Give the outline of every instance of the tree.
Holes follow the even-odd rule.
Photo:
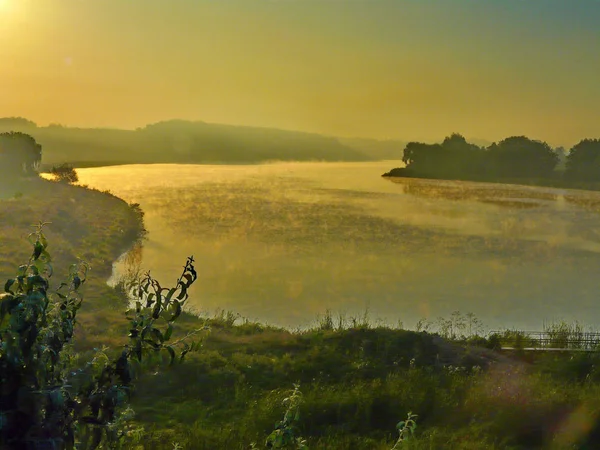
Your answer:
[[[432,176],[436,173],[436,168],[441,164],[443,156],[442,151],[442,147],[438,144],[428,144],[417,142],[409,142],[404,150],[403,161],[408,169],[422,176]]]
[[[493,174],[500,177],[513,178],[550,178],[554,175],[554,171],[559,160],[558,156],[547,143],[540,141],[535,141],[523,136],[515,136],[504,139],[497,144],[495,143],[488,148],[488,154],[489,166]]]
[[[77,313],[82,303],[80,288],[86,281],[87,265],[80,262],[71,267],[69,279],[53,291],[48,280],[52,273],[50,254],[47,250],[47,242],[41,226],[29,236],[34,250],[28,262],[18,268],[16,277],[8,280],[0,297],[0,449],[96,449],[104,442],[108,448],[116,448],[124,436],[119,425],[141,363],[152,354],[166,353],[171,362],[183,359],[186,353],[199,346],[180,340],[170,344],[174,323],[180,315],[190,287],[198,277],[193,265],[193,258],[189,258],[175,287],[170,289],[164,288],[148,274],[140,281],[132,286],[132,295],[135,306],[129,313],[130,324],[129,343],[121,351],[110,354],[104,351],[88,364],[75,364],[68,350],[73,339]],[[177,346],[182,351],[176,356]]]
[[[50,172],[54,177],[55,181],[70,183],[76,183],[78,180],[78,176],[76,171],[73,166],[67,163],[65,163],[59,166],[53,166]]]
[[[422,176],[457,178],[471,178],[478,175],[485,155],[484,150],[474,144],[468,143],[462,135],[455,133],[445,139],[441,144],[427,144],[416,142],[411,142],[405,147],[403,161],[407,165],[407,169]]]
[[[441,145],[446,153],[445,164],[443,168],[448,175],[459,178],[467,177],[470,178],[478,178],[483,170],[483,160],[485,156],[484,150],[480,147],[474,144],[468,143],[463,136],[454,132],[451,136],[445,138]]]
[[[0,133],[0,166],[3,172],[8,173],[22,172],[28,175],[35,174],[41,161],[42,151],[41,145],[38,144],[33,137],[27,134],[19,132]]]
[[[567,159],[565,177],[572,180],[591,181],[596,181],[600,180],[600,139],[584,139],[574,146],[569,153]]]

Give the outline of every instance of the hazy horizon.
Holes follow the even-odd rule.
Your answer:
[[[132,129],[169,118],[300,131],[343,137],[436,141],[456,131],[472,139],[496,141],[512,135],[523,135],[564,147],[599,133],[600,112],[594,107],[600,99],[596,76],[600,68],[600,57],[593,44],[600,41],[600,3],[592,0],[529,2],[506,0],[502,2],[459,0],[454,2],[401,0],[345,1],[314,0],[277,2],[273,1],[144,0],[89,2],[70,0],[0,0],[0,57],[6,62],[0,70],[0,116],[22,116],[43,125],[54,123],[86,128],[106,127]]]
[[[0,121],[4,119],[10,120],[11,119],[24,119],[33,122],[37,128],[44,128],[59,127],[77,129],[119,130],[120,131],[135,131],[150,126],[162,123],[184,122],[193,123],[200,123],[209,125],[256,128],[260,129],[284,131],[288,132],[297,133],[315,134],[327,137],[337,138],[341,139],[372,140],[383,142],[387,141],[408,142],[408,139],[396,138],[377,138],[359,135],[340,136],[321,133],[299,129],[283,128],[266,125],[253,125],[241,124],[219,123],[207,121],[177,118],[165,118],[152,123],[144,124],[138,127],[114,126],[108,125],[100,127],[94,127],[80,126],[52,121],[45,123],[38,123],[26,117],[18,116],[4,116],[0,117]],[[484,137],[472,137],[466,136],[465,138],[469,141],[479,145],[490,144],[494,142]],[[446,136],[442,136],[438,138],[433,138],[425,140],[427,142],[442,142]]]

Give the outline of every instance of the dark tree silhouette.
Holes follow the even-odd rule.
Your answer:
[[[558,156],[547,143],[539,141],[535,141],[523,136],[515,136],[507,138],[500,142],[492,144],[488,149],[489,166],[494,174],[498,177],[505,178],[549,178],[553,177],[556,166],[559,160]]]
[[[42,151],[41,145],[38,144],[33,137],[27,134],[19,132],[9,132],[0,134],[0,169],[5,173],[16,173],[21,172],[30,175],[36,173],[38,167],[41,161]]]
[[[462,135],[455,133],[450,136],[446,137],[441,144],[428,144],[417,142],[410,142],[404,150],[403,161],[407,167],[394,169],[383,176],[398,176],[455,179],[483,181],[497,181],[509,179],[549,179],[558,177],[556,169],[560,159],[559,154],[546,143],[532,140],[524,136],[509,137],[498,143],[494,143],[486,149],[468,142]]]
[[[74,167],[67,163],[57,166],[53,166],[50,171],[56,181],[68,183],[74,183],[78,182],[78,176],[76,171]]]
[[[483,166],[484,150],[474,144],[468,143],[462,135],[455,133],[445,139],[441,144],[427,144],[416,142],[411,142],[405,147],[403,160],[409,171],[422,176],[460,178],[477,176]]]
[[[424,176],[430,176],[434,174],[438,165],[442,163],[443,154],[442,149],[440,144],[428,144],[417,142],[409,142],[404,150],[403,161],[409,170]]]
[[[591,181],[596,181],[600,180],[600,139],[584,139],[574,146],[571,150],[567,158],[565,177],[572,180]]]
[[[451,176],[462,178],[466,176],[479,177],[485,169],[484,159],[486,155],[484,149],[474,144],[469,143],[461,134],[454,133],[450,136],[445,138],[441,145],[445,152],[446,158],[444,171]]]

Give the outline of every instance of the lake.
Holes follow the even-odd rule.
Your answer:
[[[293,328],[307,327],[328,309],[347,318],[368,315],[373,323],[398,324],[413,327],[420,318],[436,319],[456,311],[473,313],[490,329],[510,327],[541,329],[544,323],[562,319],[592,325],[600,321],[600,193],[570,190],[481,183],[409,179],[384,179],[381,174],[402,164],[398,161],[363,163],[279,163],[256,165],[134,165],[78,169],[80,182],[141,205],[149,233],[141,254],[141,264],[165,285],[174,283],[187,256],[194,254],[199,275],[188,306],[208,314],[220,309],[235,311],[245,317]],[[123,261],[115,266],[117,273],[127,270]]]

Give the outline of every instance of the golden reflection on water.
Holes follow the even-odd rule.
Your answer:
[[[369,163],[286,163],[240,166],[175,165],[123,166],[78,170],[81,183],[112,192],[130,202],[139,202],[145,212],[149,238],[143,249],[143,266],[166,283],[175,277],[186,256],[195,254],[201,278],[191,299],[196,308],[210,312],[218,308],[235,310],[245,316],[294,327],[307,325],[327,309],[356,316],[368,308],[372,317],[392,323],[410,324],[424,316],[434,319],[455,310],[473,312],[490,327],[509,326],[540,328],[545,319],[580,319],[587,323],[600,319],[596,304],[600,255],[599,217],[600,193],[480,183],[408,179],[384,180],[380,175],[398,162]]]

